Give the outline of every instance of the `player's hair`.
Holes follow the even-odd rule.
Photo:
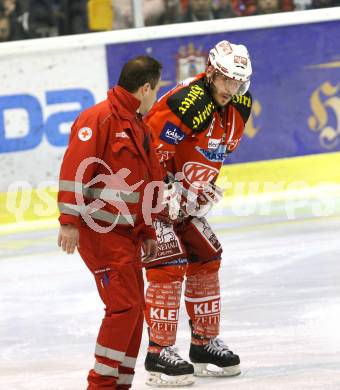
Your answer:
[[[127,62],[123,67],[118,81],[118,85],[132,93],[136,92],[140,87],[149,82],[151,89],[155,88],[160,78],[162,66],[160,62],[153,58],[149,56],[139,56]]]

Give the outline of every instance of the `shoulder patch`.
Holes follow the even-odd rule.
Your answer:
[[[252,103],[252,97],[250,93],[248,92],[247,91],[245,95],[240,95],[233,96],[232,101],[231,99],[231,104],[235,107],[242,117],[244,121],[244,123],[246,123],[251,113]]]
[[[88,127],[82,127],[78,132],[78,137],[81,141],[85,142],[89,140],[92,136],[92,129]]]
[[[205,130],[209,125],[213,117],[213,113],[217,110],[211,96],[206,90],[204,86],[204,79],[200,79],[182,88],[167,98],[167,104],[173,113],[187,126],[195,133],[199,133]]]

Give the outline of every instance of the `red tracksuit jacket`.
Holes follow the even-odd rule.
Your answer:
[[[101,202],[87,211],[95,223],[101,226],[106,226],[115,223],[115,230],[125,234],[137,233],[146,238],[156,238],[153,228],[145,225],[142,213],[142,205],[144,190],[147,184],[154,180],[162,180],[159,163],[154,151],[151,146],[149,130],[143,122],[142,117],[136,112],[141,102],[123,88],[117,86],[108,92],[108,98],[81,113],[72,126],[69,143],[61,166],[58,199],[58,205],[61,214],[59,220],[61,224],[71,224],[78,225],[84,223],[84,207],[94,202]]]

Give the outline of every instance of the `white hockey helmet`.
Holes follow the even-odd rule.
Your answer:
[[[249,87],[252,70],[251,62],[247,48],[243,45],[236,45],[225,40],[216,44],[214,48],[210,50],[209,55],[208,64],[228,78],[233,79],[244,82],[236,95],[242,95],[246,93]]]

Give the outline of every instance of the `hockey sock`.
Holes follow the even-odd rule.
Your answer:
[[[174,345],[176,340],[177,327],[181,293],[182,283],[180,282],[160,283],[150,282],[146,292],[146,299],[145,297],[146,306],[145,315],[147,323],[149,327],[149,333],[150,341],[159,346],[167,346]],[[149,350],[151,352],[155,352],[155,345],[150,345]]]
[[[212,273],[202,273],[188,276],[186,281],[185,292],[185,301],[187,312],[191,320],[192,326],[192,343],[197,344],[206,344],[210,339],[215,337],[219,334],[220,314],[220,290],[218,274],[216,271]]]

